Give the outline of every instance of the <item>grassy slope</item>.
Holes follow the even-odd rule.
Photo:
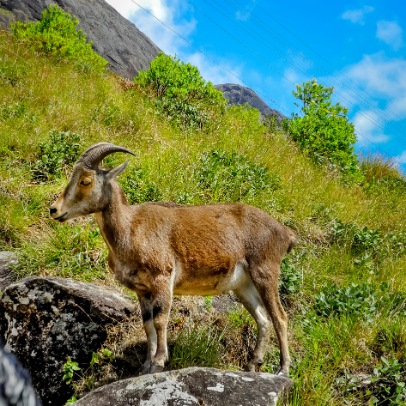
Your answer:
[[[40,142],[48,142],[50,130],[71,131],[81,136],[81,150],[96,142],[107,141],[130,148],[136,153],[136,158],[130,158],[129,170],[142,167],[142,179],[137,183],[146,190],[144,195],[194,204],[222,200],[223,192],[202,190],[196,177],[200,167],[202,154],[211,150],[232,151],[247,158],[249,162],[266,167],[271,174],[280,177],[279,188],[252,193],[243,200],[262,208],[298,232],[302,242],[288,258],[286,286],[294,292],[286,297],[289,308],[294,387],[290,399],[292,405],[356,404],[361,395],[355,395],[337,382],[345,371],[354,375],[371,374],[382,356],[405,363],[406,331],[404,320],[404,301],[406,290],[404,242],[405,236],[406,200],[404,191],[383,189],[369,195],[359,186],[346,186],[333,176],[313,166],[281,132],[271,133],[258,123],[256,112],[235,108],[218,118],[218,126],[207,131],[182,130],[175,128],[156,112],[151,102],[136,89],[128,90],[122,80],[110,74],[83,74],[64,61],[55,61],[34,54],[24,46],[15,42],[8,33],[0,33],[0,250],[14,250],[20,257],[20,275],[54,275],[110,284],[114,283],[105,266],[106,249],[93,220],[82,219],[61,225],[48,220],[48,206],[66,183],[69,173],[44,183],[32,181],[32,168],[38,158]],[[373,290],[371,295],[344,294],[341,298],[333,295],[331,310],[341,301],[351,309],[333,317],[314,310],[314,304],[321,303],[320,292],[327,283],[334,283],[338,288],[363,283]],[[239,359],[229,353],[219,364],[240,367]],[[241,329],[247,318],[233,315],[230,320],[237,319],[236,326]],[[276,355],[272,353],[264,370],[272,370]],[[109,160],[110,165],[122,162],[123,157],[118,154]],[[377,243],[369,238],[371,230],[380,233]],[[376,300],[375,309],[363,308],[368,300]],[[372,315],[366,322],[361,315],[371,310]],[[393,305],[394,300],[403,302],[403,310]],[[359,305],[364,311],[351,311]],[[361,242],[354,248],[354,238]]]

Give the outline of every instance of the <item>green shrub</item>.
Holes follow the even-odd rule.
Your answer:
[[[203,191],[208,201],[248,201],[261,192],[266,191],[270,191],[278,189],[280,185],[280,179],[278,175],[270,173],[266,167],[253,163],[245,156],[232,152],[214,150],[204,154],[201,158],[200,165],[195,172],[195,176],[199,184],[199,188]]]
[[[128,199],[130,204],[137,204],[152,201],[162,201],[162,196],[161,192],[155,183],[147,179],[147,176],[145,172],[142,168],[134,168],[126,174],[126,176],[120,179],[120,183]]]
[[[281,269],[281,275],[279,285],[279,290],[281,297],[282,301],[286,302],[286,300],[290,295],[299,293],[302,289],[303,285],[303,277],[301,272],[296,269],[289,261],[286,257],[282,262]]]
[[[355,398],[360,400],[364,405],[398,406],[402,406],[406,404],[406,375],[405,358],[401,361],[395,358],[386,358],[382,356],[380,361],[373,370],[372,374],[369,377],[352,375],[347,373],[337,379],[337,381],[340,391],[344,391],[348,393],[352,393]]]
[[[176,58],[161,53],[151,62],[149,70],[139,72],[137,77],[134,78],[135,83],[145,89],[150,90],[155,97],[155,104],[159,111],[165,113],[173,123],[186,127],[194,127],[201,128],[209,123],[216,110],[224,110],[226,102],[221,92],[217,90],[211,82],[206,82],[200,74],[199,69],[189,63],[185,63]]]
[[[49,140],[38,145],[40,149],[37,162],[33,166],[32,172],[34,180],[43,181],[51,180],[55,177],[59,177],[67,166],[72,165],[78,159],[80,150],[80,137],[78,134],[68,131],[51,131],[49,135]]]
[[[331,99],[333,92],[333,88],[325,87],[319,84],[314,79],[300,85],[296,85],[296,91],[293,91],[293,95],[298,99],[302,101],[303,105],[301,109],[303,116],[294,115],[290,121],[289,126],[289,130],[292,137],[298,144],[302,150],[310,156],[315,163],[320,164],[328,164],[331,168],[336,168],[344,174],[357,180],[361,180],[361,173],[359,170],[357,157],[354,151],[354,146],[356,141],[356,137],[353,124],[349,122],[347,115],[348,109],[340,105],[340,103],[333,105]]]
[[[331,241],[347,249],[355,256],[368,256],[371,260],[382,261],[386,256],[391,255],[398,257],[405,254],[406,250],[406,233],[402,231],[398,231],[393,233],[383,234],[376,230],[371,229],[365,226],[361,227],[354,223],[344,223],[340,221],[335,221],[332,226],[331,231]]]
[[[326,285],[321,289],[320,293],[316,295],[315,300],[314,308],[317,314],[322,317],[327,318],[331,316],[356,316],[366,321],[371,322],[374,318],[378,309],[378,292],[372,287],[364,282],[360,284],[352,284],[346,287],[341,287],[334,285]]]
[[[37,51],[52,55],[60,58],[73,60],[77,66],[84,70],[97,71],[97,72],[104,71],[107,65],[107,61],[93,51],[91,43],[86,41],[86,34],[81,30],[76,28],[79,22],[77,18],[63,11],[56,5],[52,5],[43,11],[41,21],[25,23],[19,21],[12,24],[11,28],[16,38],[25,42],[29,43],[31,47]]]

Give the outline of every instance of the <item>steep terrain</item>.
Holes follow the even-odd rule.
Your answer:
[[[184,204],[203,204],[237,201],[257,206],[296,231],[301,240],[282,265],[280,291],[289,316],[289,342],[293,362],[291,376],[294,382],[288,401],[290,406],[391,404],[401,405],[406,403],[406,181],[380,161],[363,162],[364,183],[347,183],[329,168],[313,164],[285,132],[260,122],[258,110],[243,107],[212,108],[201,126],[179,124],[161,108],[176,108],[193,119],[199,111],[200,106],[181,105],[169,97],[163,103],[145,87],[130,85],[109,72],[95,72],[78,69],[74,62],[43,55],[15,39],[10,32],[0,32],[0,251],[12,251],[20,260],[16,269],[19,276],[55,276],[117,287],[108,269],[106,248],[93,218],[80,218],[61,225],[49,219],[49,207],[66,184],[78,154],[95,142],[108,141],[134,151],[127,168],[119,180],[130,202],[169,201]],[[251,317],[237,304],[225,306],[220,314],[214,311],[216,300],[207,296],[198,308],[193,300],[188,298],[180,305],[176,302],[171,312],[169,370],[196,365],[238,370],[244,365],[254,344],[255,330]],[[141,347],[140,359],[146,355],[140,318],[110,331],[105,346],[108,356],[99,355],[99,364],[83,366],[75,382],[82,380],[81,395],[104,380],[117,379],[115,365],[131,362]],[[274,372],[278,357],[275,337],[272,337],[262,368],[263,372]],[[121,155],[105,159],[106,166],[116,166],[125,160]]]
[[[79,18],[80,27],[87,35],[88,40],[92,41],[94,50],[108,61],[111,70],[128,79],[133,79],[139,70],[144,70],[148,68],[150,62],[161,50],[132,23],[123,17],[112,7],[103,0],[82,1],[68,0],[0,0],[0,6],[3,10],[0,14],[0,25],[7,27],[10,21],[17,20],[23,21],[40,19],[43,9],[54,3],[58,4],[62,9]]]
[[[74,0],[0,0],[0,26],[8,27],[10,22],[17,20],[23,21],[39,19],[44,8],[51,4],[56,3],[63,9],[78,17],[80,21],[80,27],[88,36],[88,40],[92,41],[94,50],[108,61],[111,70],[122,76],[132,80],[138,71],[148,69],[150,61],[161,51],[156,45],[132,23],[123,17],[113,8],[103,0],[97,0],[79,3]],[[286,117],[278,111],[270,108],[252,89],[236,84],[218,84],[217,88],[222,91],[231,104],[241,105],[247,103],[261,112],[265,116],[271,115],[276,116],[278,121]]]

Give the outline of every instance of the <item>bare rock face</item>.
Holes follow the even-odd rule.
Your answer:
[[[291,386],[291,380],[286,377],[264,373],[232,372],[223,371],[212,368],[188,368],[179,370],[154,374],[118,381],[95,390],[73,404],[80,406],[105,406],[109,405],[120,406],[134,405],[153,406],[179,406],[192,405],[217,406],[221,405],[234,406],[275,406],[279,396]]]
[[[64,10],[77,17],[80,21],[79,27],[87,34],[87,39],[93,42],[93,47],[96,52],[107,60],[112,71],[128,79],[133,79],[139,70],[148,69],[150,63],[158,54],[160,50],[155,44],[132,23],[120,15],[116,10],[103,0],[80,1],[74,0],[0,0],[0,26],[8,27],[10,22],[15,20],[26,21],[40,19],[43,10],[51,4],[57,4]]]
[[[106,338],[105,326],[115,324],[130,316],[135,310],[134,304],[114,290],[61,278],[46,278],[31,277],[22,280],[7,287],[0,300],[0,332],[8,350],[13,352],[25,368],[31,372],[33,384],[45,405],[62,406],[72,394],[72,389],[62,381],[63,372],[62,367],[68,357],[77,362],[89,365],[92,354],[101,347]]]
[[[252,107],[258,109],[263,116],[275,116],[278,122],[286,118],[283,114],[276,110],[271,108],[252,90],[246,87],[242,86],[238,84],[221,84],[214,86],[219,90],[223,92],[225,98],[233,105],[243,105],[247,103]]]

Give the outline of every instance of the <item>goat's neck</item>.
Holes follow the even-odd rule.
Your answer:
[[[128,246],[127,242],[130,236],[131,229],[130,225],[131,221],[130,211],[132,206],[129,205],[124,193],[120,187],[116,182],[112,182],[110,191],[111,195],[109,201],[105,207],[101,212],[95,213],[97,222],[101,231],[101,233],[110,250],[114,252],[118,250],[122,252]]]

